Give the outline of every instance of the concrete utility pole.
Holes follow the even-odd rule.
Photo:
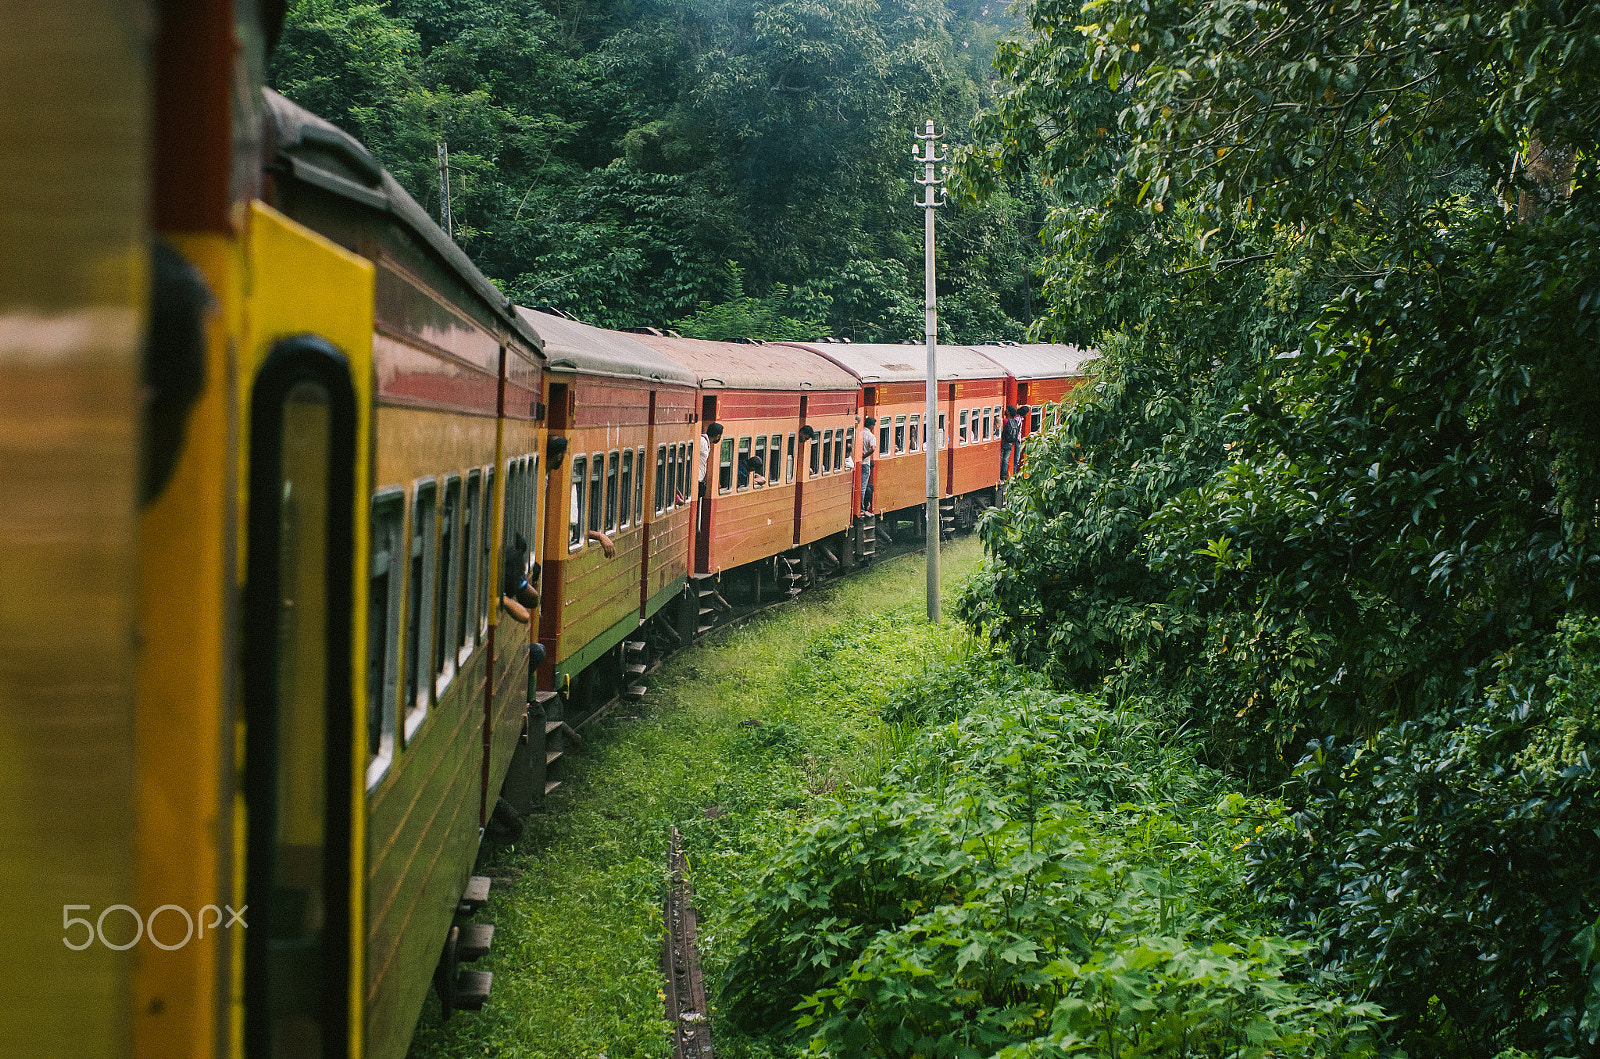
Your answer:
[[[938,458],[941,451],[941,441],[937,417],[937,330],[934,237],[934,209],[944,204],[942,184],[948,168],[941,165],[936,177],[935,165],[944,162],[945,156],[937,154],[940,144],[932,120],[926,122],[925,131],[916,135],[916,139],[923,142],[925,153],[919,155],[917,147],[913,146],[912,155],[924,168],[924,175],[916,180],[924,188],[923,199],[916,204],[925,209],[925,330],[927,363],[926,404],[924,421],[926,465],[927,612],[930,623],[938,624],[940,620],[939,554],[941,530]]]
[[[437,144],[437,150],[440,186],[440,224],[447,235],[453,238],[448,163],[448,150],[447,141],[441,140]]]

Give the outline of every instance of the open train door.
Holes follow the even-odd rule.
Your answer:
[[[695,444],[696,473],[700,475],[696,492],[696,507],[694,520],[692,573],[703,574],[709,572],[711,530],[719,455],[715,448],[706,458],[703,474],[699,470],[699,439]],[[717,400],[715,396],[703,396],[700,426],[702,437],[716,420]]]
[[[244,888],[234,907],[248,907],[243,966],[235,971],[233,1029],[249,1058],[358,1056],[361,1050],[366,732],[366,553],[373,277],[372,265],[260,204],[254,205],[247,235],[248,321],[241,371],[245,439],[244,635],[241,684],[244,733],[243,789],[235,812]]]

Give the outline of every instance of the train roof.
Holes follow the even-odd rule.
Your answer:
[[[892,382],[917,382],[926,380],[926,346],[919,344],[796,343],[801,347],[833,361],[865,384]],[[953,380],[1002,377],[1005,373],[1004,369],[972,348],[958,345],[938,345],[937,350],[938,379]]]
[[[1083,364],[1099,355],[1093,350],[1067,344],[988,344],[973,348],[1005,369],[1007,373],[1019,380],[1026,381],[1043,378],[1074,377],[1084,375]]]
[[[492,284],[445,232],[356,138],[269,88],[264,90],[265,108],[275,136],[275,150],[294,178],[342,198],[390,215],[435,254],[459,279],[491,309],[502,324],[539,350],[540,336],[517,315],[509,298]]]
[[[855,390],[859,383],[852,374],[804,346],[778,343],[756,344],[704,340],[655,335],[639,335],[638,339],[692,371],[702,388],[738,390]]]
[[[591,375],[675,383],[695,388],[698,379],[689,369],[638,340],[638,336],[610,330],[518,306],[517,311],[525,322],[543,337],[548,367],[555,370],[567,369]]]

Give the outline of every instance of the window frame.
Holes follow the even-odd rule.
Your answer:
[[[668,445],[659,442],[657,451],[654,496],[654,513],[658,516],[662,515],[667,508],[665,490],[665,486],[668,469],[667,455]]]
[[[834,430],[830,428],[823,430],[821,444],[821,474],[825,476],[833,472],[832,453],[833,448]]]
[[[958,417],[958,445],[964,445],[968,444],[968,410],[960,409]]]
[[[796,471],[796,440],[797,436],[795,432],[787,432],[787,440],[785,462],[785,484],[791,484],[795,481]]]
[[[604,483],[604,517],[601,530],[609,535],[618,533],[620,454],[620,450],[610,450],[606,458],[606,467]]]
[[[738,438],[737,450],[735,458],[736,469],[738,460],[742,458],[747,461],[751,453],[752,443],[752,436],[744,435]],[[749,479],[752,473],[747,470],[741,482],[736,470],[735,480],[735,488],[738,493],[746,491],[751,487]]]
[[[590,458],[588,508],[588,521],[585,527],[587,537],[587,532],[600,532],[603,524],[604,504],[604,481],[606,462],[606,452],[593,452]]]
[[[624,529],[631,528],[633,521],[632,500],[634,472],[634,452],[632,448],[622,449],[622,463],[619,478],[619,493],[618,520],[619,528]]]
[[[718,443],[718,495],[725,495],[734,492],[735,468],[735,438],[725,435]]]
[[[907,414],[896,414],[894,425],[894,451],[897,455],[905,452]]]
[[[462,668],[477,646],[476,621],[480,558],[479,538],[483,530],[482,475],[480,469],[474,468],[468,471],[462,500],[462,579],[457,598],[456,631],[457,665]]]
[[[404,643],[402,684],[406,713],[402,729],[402,746],[408,746],[421,724],[429,714],[433,699],[432,660],[434,652],[432,640],[433,596],[437,586],[436,572],[438,519],[438,483],[431,475],[418,480],[413,487],[410,531],[407,536],[406,634]]]
[[[392,768],[398,750],[397,703],[403,688],[401,653],[406,611],[403,591],[409,538],[406,533],[406,496],[403,487],[387,487],[375,491],[370,501],[369,532],[373,546],[369,551],[368,643],[367,648],[369,745],[365,789],[370,794]],[[392,509],[394,544],[387,558],[385,604],[382,626],[382,668],[377,680],[373,680],[373,636],[379,632],[372,610],[372,584],[376,577],[376,564],[381,554],[376,547],[381,527],[387,520],[383,509]],[[378,748],[371,750],[374,692],[379,706],[377,721]]]
[[[461,561],[461,523],[460,510],[462,505],[463,483],[460,475],[448,475],[445,480],[444,500],[441,504],[437,553],[440,570],[440,583],[443,591],[435,596],[435,629],[440,635],[432,658],[435,701],[441,700],[457,672],[457,658],[451,640],[456,627],[455,611],[459,585]],[[452,511],[452,491],[455,499]]]
[[[768,434],[755,435],[752,456],[761,458],[763,470],[759,473],[770,483],[771,479],[767,453]],[[752,486],[756,488],[762,488],[752,481]]]
[[[921,413],[909,415],[908,430],[908,452],[914,453],[920,451],[921,432],[920,427]]]
[[[582,550],[586,542],[588,457],[582,453],[573,457],[569,483],[571,509],[569,513],[569,553]]]

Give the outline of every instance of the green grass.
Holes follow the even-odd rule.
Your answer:
[[[806,816],[840,786],[873,784],[914,734],[911,725],[883,723],[878,712],[897,692],[969,649],[969,636],[949,618],[937,628],[924,621],[924,568],[919,555],[893,559],[681,652],[651,679],[647,701],[588,735],[582,750],[568,759],[567,783],[542,812],[529,817],[520,843],[489,851],[479,869],[497,879],[486,918],[497,925],[494,949],[484,962],[494,974],[493,996],[485,1011],[442,1022],[431,994],[410,1053],[419,1059],[478,1056],[572,1059],[665,1057],[670,1051],[659,972],[666,849],[671,825],[682,830],[701,916],[703,949],[718,945],[717,930],[739,881],[755,879],[794,819]],[[979,562],[980,544],[972,535],[945,546],[945,614],[955,590]],[[724,1028],[715,1028],[721,1053]]]

